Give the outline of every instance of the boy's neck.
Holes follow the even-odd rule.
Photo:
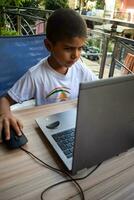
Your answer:
[[[67,73],[68,69],[66,66],[61,66],[56,60],[53,56],[49,56],[51,57],[48,57],[48,62],[51,67],[56,71],[59,73],[66,75],[65,74]]]

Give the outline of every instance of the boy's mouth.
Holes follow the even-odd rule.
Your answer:
[[[76,61],[68,61],[67,64],[72,65],[78,60],[74,60]]]

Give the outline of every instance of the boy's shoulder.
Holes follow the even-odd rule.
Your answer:
[[[30,70],[28,70],[30,74],[38,73],[39,72],[46,69],[44,68],[46,67],[44,67],[47,60],[47,57],[46,57],[42,59],[37,63],[37,64],[30,68],[28,69]]]
[[[97,78],[97,77],[91,69],[85,64],[81,58],[74,64],[76,64],[75,67],[75,71],[80,78],[80,79],[88,81],[92,80],[96,80]]]
[[[83,67],[81,68],[85,67],[85,65],[82,59],[83,58],[79,58],[77,62],[75,63],[76,65],[76,67]]]
[[[85,72],[90,70],[85,64],[81,58],[75,63],[75,67],[77,71],[81,72]]]

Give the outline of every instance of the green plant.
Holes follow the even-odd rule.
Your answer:
[[[91,47],[92,46],[97,48],[98,49],[102,48],[101,47],[101,39],[97,38],[95,39],[89,39],[86,44],[86,45]],[[113,52],[113,49],[114,45],[113,41],[109,41],[108,48],[108,52]]]
[[[88,45],[90,46],[94,46],[98,48],[100,48],[100,43],[101,43],[100,39],[89,39],[87,42]]]
[[[1,34],[0,35],[5,36],[15,36],[20,34],[18,32],[14,30],[10,30],[2,28],[1,30]]]
[[[33,0],[7,0],[9,1],[5,0],[0,0],[0,35],[4,34],[2,32],[3,30],[7,31],[7,27],[6,29],[7,23],[5,15],[6,11],[6,7],[15,6],[22,6],[24,2],[30,2]],[[10,32],[9,29],[8,31]]]
[[[111,40],[108,45],[108,52],[113,52],[114,44],[113,40],[112,42]]]
[[[49,10],[55,10],[60,8],[64,8],[68,7],[68,0],[45,0],[45,8]]]
[[[96,3],[96,9],[104,9],[105,4],[105,0],[97,0]]]
[[[7,0],[9,1],[5,0],[0,0],[0,6],[22,6],[24,2],[28,2],[31,1],[32,3],[32,0]]]

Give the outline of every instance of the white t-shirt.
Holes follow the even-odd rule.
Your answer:
[[[71,99],[74,99],[78,97],[79,85],[80,82],[88,82],[94,80],[98,79],[97,78],[93,72],[85,66],[83,62],[80,59],[68,69],[68,71],[66,75],[61,74],[55,71],[49,64],[46,57],[39,62],[39,63],[28,70],[14,85],[8,92],[9,96],[14,100],[17,102],[21,103],[24,101],[34,98],[36,102],[36,105],[39,105],[51,103],[58,102]]]

